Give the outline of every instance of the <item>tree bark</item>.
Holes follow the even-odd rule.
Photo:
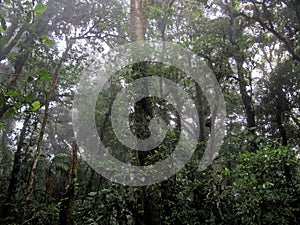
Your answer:
[[[202,100],[203,95],[201,91],[201,89],[197,83],[195,81],[196,91],[196,106],[198,114],[199,120],[199,127],[200,131],[199,138],[199,142],[201,142],[205,141],[205,129],[204,131],[205,125],[205,121],[203,109],[203,98]]]
[[[143,41],[144,39],[144,17],[141,0],[131,0],[131,22],[130,26],[131,32],[131,40],[132,42],[137,41]]]
[[[252,99],[251,94],[253,93],[248,94],[247,88],[250,82],[250,89],[251,87],[251,81],[247,82],[246,79],[247,72],[249,72],[244,69],[243,65],[245,62],[244,49],[241,49],[239,42],[240,39],[243,35],[244,29],[244,25],[242,21],[235,14],[233,10],[229,6],[228,14],[229,12],[230,22],[229,37],[229,41],[234,48],[233,49],[232,56],[236,63],[237,74],[238,78],[239,87],[246,118],[248,131],[253,136],[255,136],[255,129],[256,125],[255,116],[255,111],[252,103]],[[256,150],[258,147],[255,141],[255,138],[251,138],[251,142],[252,150]],[[236,6],[233,0],[231,7],[233,8]]]
[[[73,144],[73,147],[71,148],[70,155],[70,163],[69,178],[68,185],[65,192],[62,196],[61,205],[59,215],[59,224],[62,225],[73,225],[74,223],[74,217],[75,197],[75,180],[76,176],[77,158],[78,148],[77,144]]]
[[[26,133],[30,119],[30,115],[28,115],[25,119],[23,126],[21,130],[19,140],[17,145],[17,149],[14,156],[13,168],[11,174],[9,185],[7,189],[5,202],[3,206],[2,213],[2,218],[4,218],[8,217],[11,209],[11,203],[15,196],[18,182],[18,177],[21,165],[22,148],[23,148]]]
[[[282,144],[283,146],[287,146],[288,144],[288,139],[286,131],[283,125],[282,119],[282,115],[283,111],[282,106],[278,97],[276,97],[276,121],[281,138]],[[279,92],[281,92],[280,88],[282,87],[279,87]]]
[[[160,225],[160,219],[159,212],[155,203],[155,193],[151,191],[145,187],[140,187],[140,193],[137,198],[137,202],[143,209],[137,209],[137,213],[134,213],[134,218],[135,224],[144,225],[153,224]],[[150,135],[149,128],[148,129],[149,121],[146,116],[152,117],[153,112],[149,99],[143,99],[136,104],[135,123],[137,125],[135,134],[137,138],[143,139]],[[142,8],[142,4],[141,0],[131,0],[131,41],[144,41],[144,13]],[[147,63],[143,62],[133,65],[133,70],[138,72],[142,77],[146,75],[145,72],[147,68]],[[147,157],[149,153],[147,152],[139,152],[138,157],[140,165],[145,165]]]
[[[247,89],[247,83],[245,79],[245,76],[243,72],[243,61],[240,57],[236,56],[234,58],[236,62],[237,66],[237,70],[239,82],[239,87],[242,98],[242,100],[244,107],[246,116],[247,126],[249,128],[255,128],[256,124],[255,119],[255,114],[252,102],[251,96],[248,94]]]
[[[10,132],[12,131],[13,127],[13,119],[11,118],[5,118],[5,129],[1,132],[3,132],[1,138],[1,146],[0,148],[2,152],[1,166],[0,167],[1,168],[0,173],[1,174],[5,176],[9,176],[10,167],[9,162],[10,161],[9,139]]]

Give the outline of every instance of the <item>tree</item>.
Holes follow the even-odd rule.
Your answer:
[[[4,0],[0,3],[0,201],[0,224],[120,224],[124,225],[143,224],[299,224],[299,143],[300,137],[299,90],[299,3],[295,0],[256,1],[252,0],[187,0],[183,1],[117,0],[68,0],[26,1]],[[92,56],[125,43],[157,40],[173,42],[191,50],[204,60],[215,75],[224,95],[228,114],[226,136],[219,155],[205,171],[198,170],[200,160],[210,135],[210,124],[214,119],[203,91],[181,68],[149,61],[127,65],[110,78],[98,96],[95,109],[96,129],[102,142],[110,153],[119,160],[134,165],[151,165],[170,156],[176,147],[180,137],[182,121],[174,106],[164,99],[152,96],[147,97],[137,102],[128,117],[131,130],[136,138],[145,139],[151,135],[149,125],[153,118],[160,117],[169,127],[160,146],[146,152],[138,152],[125,146],[117,137],[112,126],[111,113],[115,99],[120,91],[136,79],[152,76],[159,76],[173,81],[184,90],[194,102],[198,112],[200,134],[197,147],[191,160],[176,174],[163,182],[143,187],[131,187],[111,182],[96,172],[82,159],[81,143],[75,144],[71,114],[74,92],[85,69],[94,63]],[[148,93],[147,86],[140,86],[144,93]],[[165,93],[165,87],[160,84],[160,92]],[[178,108],[181,103],[178,96]]]

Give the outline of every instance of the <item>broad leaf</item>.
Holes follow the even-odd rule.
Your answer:
[[[41,3],[40,3],[36,5],[34,9],[35,12],[37,16],[40,16],[41,15],[46,11],[47,7],[47,6]]]
[[[40,109],[41,106],[39,101],[36,101],[31,104],[32,108],[31,107],[32,111],[38,111],[36,110]]]

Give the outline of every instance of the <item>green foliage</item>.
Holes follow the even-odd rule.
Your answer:
[[[46,11],[47,7],[47,6],[41,3],[38,3],[34,8],[34,10],[37,16],[40,16]]]
[[[300,161],[298,156],[299,152],[287,147],[263,146],[256,152],[246,152],[238,155],[236,159],[238,162],[236,166],[229,171],[227,167],[223,172],[224,176],[229,184],[225,186],[225,191],[221,194],[225,196],[230,208],[233,217],[228,220],[234,220],[241,224],[297,224],[300,219],[296,217],[299,213],[299,204],[300,178],[299,174],[300,166]]]
[[[45,69],[40,69],[42,70],[39,70],[38,76],[38,80],[43,81],[51,81],[51,78],[49,74]]]
[[[31,106],[31,110],[34,112],[38,110],[39,108],[40,110],[40,106],[41,106],[39,101],[36,101],[32,103]]]
[[[163,37],[195,52],[207,63],[214,73],[222,89],[226,100],[228,116],[226,136],[219,156],[210,167],[203,171],[198,171],[199,162],[208,138],[210,129],[208,121],[211,113],[206,99],[202,99],[203,132],[205,137],[199,145],[189,163],[171,178],[160,183],[144,187],[128,187],[110,182],[98,174],[78,156],[77,177],[73,179],[76,196],[74,213],[75,224],[128,225],[145,225],[153,221],[158,225],[168,224],[173,225],[225,225],[230,224],[289,225],[300,224],[300,190],[299,139],[300,135],[299,94],[299,28],[299,1],[266,0],[261,2],[246,0],[222,1],[190,0],[186,1],[143,1],[145,38],[151,40]],[[114,47],[128,42],[130,31],[129,9],[119,0],[87,1],[32,1],[2,0],[0,6],[0,113],[0,224],[58,224],[60,211],[63,201],[62,194],[71,187],[69,183],[70,160],[69,147],[74,140],[70,113],[75,89],[82,72],[94,63],[88,56],[94,51],[103,51],[107,46]],[[174,107],[165,100],[151,96],[131,112],[128,119],[132,130],[136,136],[148,130],[148,122],[154,117],[160,117],[170,126],[163,141],[157,148],[144,154],[128,148],[118,141],[112,128],[109,113],[115,98],[119,91],[136,79],[149,76],[159,76],[174,81],[193,98],[197,100],[195,82],[178,68],[156,62],[142,62],[127,66],[116,73],[117,78],[110,79],[98,97],[95,109],[96,128],[109,153],[121,161],[137,165],[143,164],[150,165],[167,158],[174,151],[180,135],[180,122]],[[40,125],[44,118],[44,106],[54,73],[59,71],[59,78],[53,89],[46,127],[33,186],[33,192],[27,213],[22,221],[23,208],[33,161],[40,133]],[[255,126],[248,128],[241,90],[244,84],[255,117]],[[73,45],[65,54],[61,54],[67,44]],[[241,60],[238,72],[235,57]],[[287,138],[286,144],[282,140],[285,133]],[[140,115],[146,121],[138,120]],[[173,2],[172,8],[167,3]],[[25,124],[28,115],[30,120]],[[10,191],[9,186],[15,187]]]
[[[55,41],[52,40],[45,35],[42,35],[40,38],[42,43],[44,43],[44,44],[49,46],[52,47],[55,45]]]

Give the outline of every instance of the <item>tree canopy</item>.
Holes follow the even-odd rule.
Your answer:
[[[0,191],[0,224],[58,224],[62,225],[85,224],[147,225],[180,224],[192,225],[203,224],[289,225],[300,224],[300,53],[300,1],[296,0],[161,0],[37,0],[0,0]],[[178,109],[189,111],[179,99],[177,108],[163,98],[151,96],[141,99],[131,108],[128,125],[136,139],[144,140],[152,135],[153,119],[159,117],[157,127],[164,123],[168,128],[161,144],[148,151],[136,151],[122,143],[113,127],[111,115],[115,100],[122,90],[141,78],[157,76],[170,80],[188,94],[196,108],[199,133],[196,149],[188,163],[174,175],[161,182],[145,186],[129,186],[110,181],[100,174],[85,160],[81,144],[77,142],[72,119],[72,111],[76,91],[82,78],[98,56],[124,44],[152,41],[173,43],[192,52],[205,63],[214,75],[226,102],[225,137],[218,155],[205,170],[200,170],[199,165],[217,121],[204,89],[180,68],[165,63],[148,61],[132,63],[124,67],[108,80],[99,94],[95,106],[95,126],[100,139],[111,155],[121,161],[136,166],[149,166],[168,158],[176,150],[185,121],[181,121]],[[151,88],[141,85],[140,92],[150,93]],[[92,87],[93,78],[85,81],[86,89]],[[188,118],[189,132],[193,132],[193,120]],[[168,88],[159,83],[161,94]]]

